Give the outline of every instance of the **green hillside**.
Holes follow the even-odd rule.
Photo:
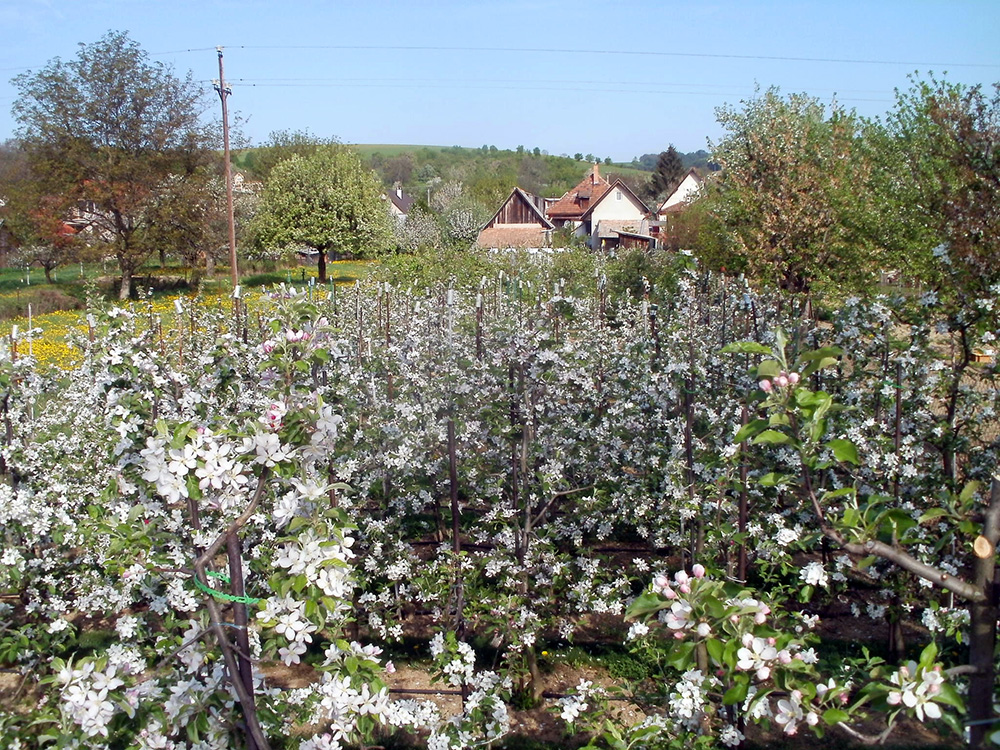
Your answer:
[[[421,201],[446,184],[461,184],[463,193],[483,206],[491,209],[500,204],[515,186],[544,197],[559,197],[576,184],[594,165],[589,159],[547,154],[537,148],[500,149],[486,145],[479,148],[409,144],[349,144],[377,174],[388,188],[397,184]],[[640,195],[644,194],[651,173],[649,154],[628,163],[600,162],[601,174],[611,180],[619,178]],[[244,150],[234,155],[234,165],[253,176],[254,165],[262,161],[260,154],[263,148]],[[690,155],[681,154],[686,166],[693,162],[704,163],[704,152]]]

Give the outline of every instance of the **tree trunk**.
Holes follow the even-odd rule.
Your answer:
[[[325,250],[321,249],[320,248],[318,258],[318,283],[322,284],[327,282],[326,259],[326,255]]]
[[[132,274],[131,270],[122,269],[122,277],[119,292],[119,301],[124,301],[130,298],[132,284]]]
[[[44,273],[47,284],[54,284],[53,279],[51,274],[52,270],[49,266],[43,266]]]
[[[241,704],[245,714],[256,711],[251,659],[250,655],[251,651],[247,629],[248,617],[246,601],[233,601],[232,607],[234,624],[236,632],[238,675],[230,675],[230,680],[241,680],[249,699]],[[231,585],[231,595],[238,598],[246,598],[243,576],[241,541],[237,532],[233,531],[227,536],[227,554],[229,565]],[[258,750],[258,744],[251,733],[246,732],[246,750]]]
[[[972,603],[970,607],[970,664],[978,670],[970,677],[968,706],[970,727],[970,748],[984,747],[993,712],[995,677],[994,657],[996,645],[996,625],[999,614],[998,597],[1000,590],[996,574],[996,546],[1000,538],[1000,478],[993,478],[990,502],[986,515],[982,537],[988,544],[983,546],[977,539],[975,567],[975,584],[983,590],[986,595],[985,601]]]

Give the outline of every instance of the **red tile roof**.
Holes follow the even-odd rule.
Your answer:
[[[566,193],[557,201],[548,207],[548,215],[550,219],[560,221],[579,220],[601,196],[610,189],[610,183],[599,174],[599,167],[596,163],[591,170],[578,185]]]
[[[548,245],[547,230],[538,225],[513,225],[509,224],[485,228],[480,233],[476,241],[477,246],[484,248],[496,248],[500,249],[513,248],[544,247]]]

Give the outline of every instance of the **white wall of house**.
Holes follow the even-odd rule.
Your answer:
[[[661,213],[671,206],[687,201],[693,198],[700,186],[701,182],[693,175],[689,173],[675,190],[660,207],[659,212]]]
[[[602,198],[588,217],[591,225],[595,228],[600,221],[609,220],[636,220],[636,229],[646,213],[644,209],[633,201],[627,192],[617,187],[613,187]]]

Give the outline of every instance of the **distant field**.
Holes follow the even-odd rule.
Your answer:
[[[615,164],[607,165],[601,164],[601,174],[605,176],[612,173],[623,177],[634,177],[640,179],[648,179],[651,172],[629,166],[620,166]]]
[[[364,157],[369,157],[376,153],[389,157],[396,156],[400,154],[408,152],[415,153],[424,150],[428,150],[434,152],[438,152],[450,147],[439,146],[396,144],[347,144],[350,148],[354,150]],[[473,151],[474,149],[470,148],[465,150]]]

